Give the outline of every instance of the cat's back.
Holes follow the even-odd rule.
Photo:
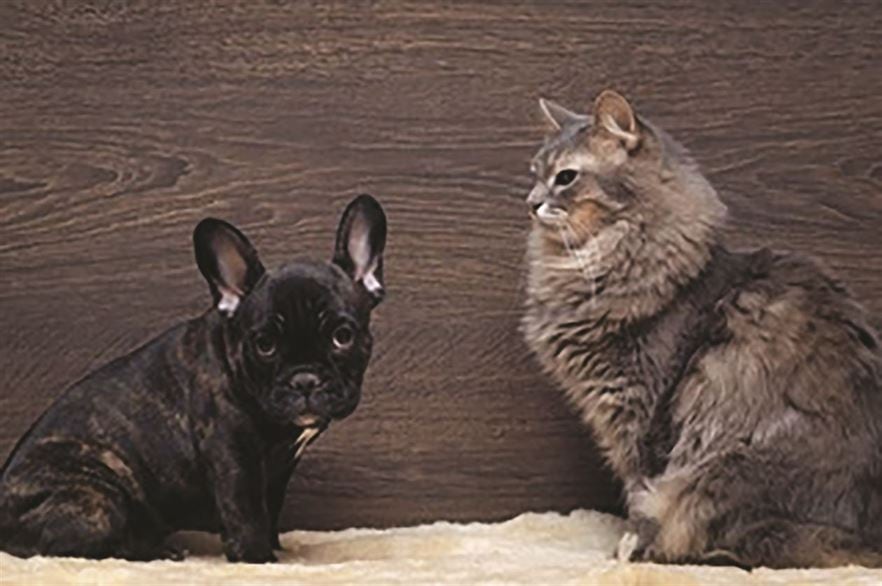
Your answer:
[[[816,388],[815,401],[844,399],[843,393],[853,399],[862,395],[879,396],[882,356],[876,334],[866,311],[853,297],[847,288],[814,259],[789,253],[772,253],[759,257],[752,271],[752,277],[739,285],[720,303],[720,310],[731,338],[730,350],[751,357],[769,373],[787,377],[793,388]],[[799,391],[792,390],[790,396],[800,395]]]
[[[694,459],[697,454],[683,451],[689,440],[717,449],[746,444],[762,449],[762,445],[782,455],[822,454],[831,466],[847,461],[868,463],[881,461],[879,446],[882,441],[882,353],[866,312],[842,285],[814,260],[791,254],[770,254],[759,258],[750,278],[734,288],[717,305],[725,328],[721,343],[708,348],[695,362],[691,374],[683,379],[677,394],[675,420],[685,427],[685,438],[674,458]]]

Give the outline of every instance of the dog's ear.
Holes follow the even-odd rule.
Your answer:
[[[365,194],[357,197],[346,207],[338,226],[333,262],[343,269],[357,285],[362,287],[371,298],[375,306],[384,297],[383,271],[383,254],[385,246],[387,226],[385,214],[379,202],[371,196]]]
[[[198,267],[208,283],[216,306],[221,313],[230,316],[235,312],[243,297],[249,293],[265,271],[254,248],[243,234],[231,224],[214,218],[208,218],[201,221],[196,227],[193,234],[195,254]]]

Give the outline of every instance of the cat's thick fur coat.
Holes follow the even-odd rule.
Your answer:
[[[851,563],[882,567],[882,353],[867,315],[842,285],[809,259],[762,250],[750,253],[728,252],[718,239],[726,208],[683,148],[643,118],[617,93],[606,91],[596,99],[592,116],[577,115],[547,101],[541,105],[554,130],[532,162],[537,182],[528,199],[535,215],[528,243],[528,298],[521,328],[529,345],[592,430],[611,467],[624,483],[630,520],[638,539],[631,559],[671,562],[722,562],[754,567],[830,566]]]

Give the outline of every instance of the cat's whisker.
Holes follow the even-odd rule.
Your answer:
[[[574,248],[570,238],[577,241],[577,236],[575,231],[569,223],[563,223],[560,228],[560,235],[568,254],[577,262],[580,272],[585,280],[591,285],[591,297],[593,298],[596,293],[596,285],[594,277],[593,262],[586,263],[582,248]],[[594,254],[596,247],[591,248],[591,258],[588,260],[594,260]],[[589,241],[587,245],[591,247],[593,243]]]
[[[588,299],[591,305],[596,304],[597,284],[595,276],[595,266],[600,256],[598,248],[592,238],[582,247],[573,247],[573,241],[578,241],[577,233],[570,223],[566,222],[560,226],[560,235],[568,254],[576,261],[583,279],[589,284],[590,290]],[[585,248],[587,248],[587,262],[586,261],[586,252]]]
[[[584,273],[584,269],[581,258],[577,255],[573,249],[567,234],[568,227],[566,224],[562,224],[559,228],[559,233],[568,256],[575,260],[579,266],[580,271]]]

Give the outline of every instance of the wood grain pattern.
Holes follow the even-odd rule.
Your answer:
[[[311,448],[289,493],[286,525],[312,528],[403,524],[434,519],[499,519],[527,510],[617,507],[617,492],[583,431],[530,359],[516,329],[520,312],[528,162],[542,137],[536,97],[549,96],[573,107],[587,106],[598,89],[613,85],[631,96],[640,109],[688,145],[731,207],[730,240],[739,246],[766,243],[821,256],[878,316],[882,316],[882,81],[882,12],[874,0],[760,3],[648,2],[237,2],[141,2],[3,2],[0,6],[0,298],[0,458],[58,392],[85,373],[206,306],[209,297],[191,258],[190,233],[197,220],[211,214],[243,226],[270,266],[297,255],[328,256],[338,211],[354,194],[367,190],[383,201],[389,215],[388,300],[379,311],[376,354],[359,411]]]

